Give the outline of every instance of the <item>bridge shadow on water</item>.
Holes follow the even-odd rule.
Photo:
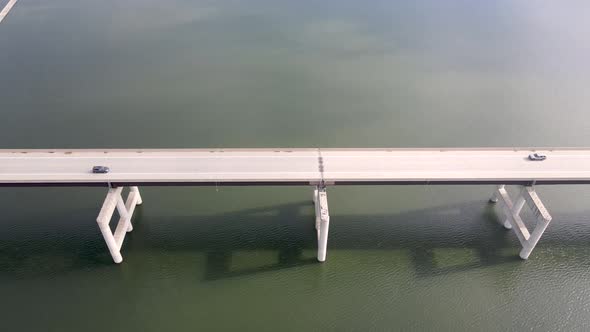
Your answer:
[[[200,252],[205,254],[204,280],[209,281],[319,264],[314,257],[317,246],[312,203],[306,201],[267,207],[249,209],[215,215],[199,216],[147,217],[142,215],[142,209],[138,207],[134,221],[135,229],[127,238],[122,250],[123,257],[133,266],[133,259],[141,255],[151,255],[155,252],[174,253]],[[403,251],[418,278],[464,271],[501,264],[520,261],[517,255],[520,247],[513,233],[505,230],[498,222],[498,215],[492,206],[481,200],[388,215],[341,215],[332,211],[327,265],[336,250],[358,250],[378,252],[377,264],[382,263],[388,252]],[[35,231],[30,236],[21,229],[17,235],[8,233],[0,234],[0,275],[34,276],[100,268],[115,269],[96,224],[81,223],[74,213],[75,223],[61,224],[59,232],[51,233]],[[587,227],[580,236],[545,236],[541,241],[541,247],[557,243],[561,246],[574,244],[582,248],[586,255],[590,250]],[[254,266],[236,268],[233,263],[235,252],[263,252],[275,257]],[[440,250],[468,252],[471,259],[448,266],[439,264],[437,254]],[[87,215],[89,211],[79,211],[78,215]],[[365,259],[372,260],[370,254]],[[581,218],[577,215],[571,219]]]
[[[505,248],[513,248],[515,243],[509,239],[508,232],[499,225],[497,216],[492,206],[485,206],[480,201],[448,206],[390,215],[332,215],[328,254],[332,250],[379,250],[379,256],[387,255],[387,251],[400,250],[408,251],[411,263],[418,277],[429,277],[434,275],[458,272],[503,263],[521,261],[517,255],[505,255],[501,250]],[[312,206],[307,201],[266,208],[250,209],[220,216],[221,220],[209,219],[214,229],[220,221],[227,227],[222,233],[229,237],[212,240],[216,243],[195,242],[177,243],[183,249],[199,250],[203,244],[211,250],[207,251],[207,263],[205,279],[212,280],[290,268],[311,264],[319,264],[314,256],[304,255],[304,249],[317,249]],[[242,242],[242,249],[257,250],[263,248],[277,251],[277,263],[246,269],[232,269],[232,253],[237,242]],[[464,264],[441,267],[437,264],[435,250],[441,248],[462,250],[466,248],[476,253],[476,260]],[[256,235],[250,238],[250,234],[243,234],[243,228],[231,229],[236,223],[226,222],[234,219],[239,224],[253,224]],[[232,234],[241,234],[245,237],[238,239],[232,238]],[[459,219],[459,225],[452,225],[455,218]],[[161,244],[153,243],[156,247]]]

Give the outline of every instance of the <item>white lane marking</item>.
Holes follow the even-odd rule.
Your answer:
[[[1,12],[0,10],[0,23],[1,23],[11,10],[18,0],[10,0],[2,10]]]

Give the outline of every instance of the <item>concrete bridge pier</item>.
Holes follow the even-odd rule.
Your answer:
[[[522,249],[519,255],[522,259],[527,259],[537,244],[552,219],[552,218],[539,197],[536,192],[534,186],[523,186],[515,202],[511,198],[504,185],[499,185],[490,200],[491,203],[499,202],[502,206],[506,219],[503,223],[504,227],[508,229],[513,229],[522,246]],[[536,219],[536,225],[531,234],[520,216],[520,214],[525,204],[529,207]]]
[[[125,187],[109,188],[108,192],[97,219],[98,224],[114,262],[121,263],[123,259],[120,252],[126,233],[133,230],[131,219],[136,206],[142,204],[142,200],[137,186],[130,187],[126,202],[123,201],[122,192]],[[110,224],[111,219],[115,209],[116,208],[120,217],[118,223],[114,232],[111,231]]]
[[[326,260],[329,225],[330,218],[329,214],[326,187],[324,186],[316,186],[314,190],[313,201],[315,205],[315,226],[317,234],[318,244],[318,248],[317,257],[318,261],[323,262]]]

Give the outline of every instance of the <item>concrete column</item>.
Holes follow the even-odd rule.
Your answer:
[[[316,227],[318,235],[318,250],[317,257],[318,261],[323,262],[326,260],[327,252],[327,246],[329,227],[329,222],[330,220],[328,207],[327,194],[325,188],[316,189],[318,192],[316,199]]]
[[[108,223],[103,223],[99,222],[99,227],[104,238],[112,258],[115,263],[121,263],[123,259],[120,253],[119,247],[116,242]]]
[[[522,259],[527,259],[535,247],[549,224],[550,221],[542,221],[536,226],[526,244],[524,244],[522,249],[519,255]]]
[[[139,191],[137,186],[131,186],[130,189],[131,192],[135,193],[135,194],[137,197],[136,205],[141,205],[143,202]]]
[[[499,185],[495,191],[494,189],[494,191],[491,198],[489,200],[490,203],[494,204],[498,202],[499,201],[498,194],[498,190],[502,189],[506,186],[504,185]]]

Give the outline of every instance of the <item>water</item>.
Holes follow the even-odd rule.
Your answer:
[[[490,146],[589,146],[590,66],[588,2],[380,1],[158,1],[20,0],[0,28],[0,148],[359,147]],[[519,260],[517,238],[497,225],[499,214],[485,202],[494,188],[487,186],[336,187],[328,189],[332,219],[327,263],[316,263],[311,188],[142,188],[145,204],[136,211],[135,228],[123,246],[124,264],[113,265],[95,221],[105,191],[95,188],[0,189],[0,311],[4,330],[43,331],[163,330],[348,331],[385,330],[521,330],[558,331],[588,330],[590,323],[590,259],[589,190],[583,186],[538,188],[554,219],[528,262]]]

